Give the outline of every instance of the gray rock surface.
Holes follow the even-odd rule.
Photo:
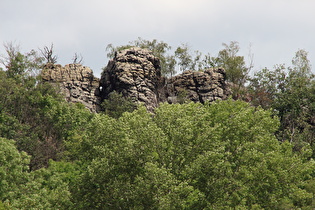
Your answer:
[[[107,99],[110,93],[114,91],[121,93],[125,97],[129,97],[136,103],[142,103],[146,106],[148,110],[153,111],[154,108],[158,106],[159,101],[159,95],[158,91],[161,77],[160,64],[159,59],[152,54],[149,50],[138,48],[131,48],[116,53],[114,59],[110,60],[103,72],[100,80],[101,98],[102,100]]]
[[[214,100],[227,98],[229,93],[225,79],[225,72],[223,68],[213,69],[208,69],[202,72],[194,71],[187,71],[174,77],[168,79],[161,76],[159,59],[153,55],[151,51],[139,48],[131,48],[116,53],[115,57],[110,61],[104,70],[100,81],[101,93],[101,100],[107,99],[110,93],[114,91],[122,93],[124,97],[130,97],[135,103],[143,103],[151,112],[161,102],[178,103],[190,100],[196,102],[214,101]]]
[[[229,90],[225,78],[226,80],[225,70],[221,68],[214,69],[210,68],[202,72],[198,71],[186,71],[168,80],[167,97],[169,103],[175,103],[185,99],[191,100],[191,101],[204,103],[204,102],[208,101],[212,102],[218,99],[226,99],[229,94]]]
[[[66,100],[70,102],[80,102],[93,112],[100,112],[100,105],[103,100],[107,99],[113,91],[120,93],[125,97],[131,98],[136,103],[143,103],[149,111],[153,111],[161,102],[176,103],[181,103],[189,100],[202,103],[219,99],[226,99],[229,94],[229,89],[225,79],[225,72],[223,68],[212,69],[208,69],[204,71],[186,71],[178,75],[171,78],[166,78],[161,75],[159,59],[153,55],[150,50],[138,48],[130,48],[116,53],[115,57],[110,61],[102,73],[101,79],[94,77],[91,69],[80,64],[70,64],[63,66],[56,64],[47,64],[42,72],[42,77],[43,81],[59,85],[60,89],[65,95]]]
[[[93,112],[99,111],[99,103],[100,101],[98,96],[99,92],[99,78],[94,77],[93,73],[91,69],[80,64],[69,64],[64,66],[64,67],[58,64],[46,64],[41,74],[43,81],[58,85],[61,91],[65,96],[65,97],[68,102],[81,103]]]

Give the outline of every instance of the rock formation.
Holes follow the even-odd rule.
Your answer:
[[[210,68],[202,72],[198,71],[186,71],[168,80],[167,91],[167,98],[169,103],[174,103],[179,102],[182,100],[190,100],[195,102],[199,102],[203,103],[207,101],[214,101],[218,99],[226,99],[229,94],[228,88],[225,79],[225,70],[221,68],[215,69]]]
[[[101,97],[102,100],[107,99],[111,92],[115,91],[122,94],[125,97],[129,97],[136,103],[144,103],[148,110],[152,111],[156,107],[157,107],[160,100],[158,91],[161,77],[160,66],[160,60],[152,54],[149,50],[138,48],[131,48],[116,53],[115,58],[109,61],[108,65],[104,70],[100,81]]]
[[[228,94],[228,89],[225,80],[225,72],[223,68],[213,69],[209,69],[203,72],[193,71],[187,71],[169,79],[162,77],[160,71],[160,63],[158,58],[153,55],[151,51],[139,48],[131,48],[116,53],[114,59],[110,60],[102,75],[100,82],[102,100],[107,99],[111,92],[115,91],[123,94],[123,96],[132,98],[134,102],[140,103],[142,102],[151,112],[161,102],[177,103],[186,100],[203,103],[206,101],[213,101],[219,99],[225,99]]]
[[[131,98],[136,103],[141,103],[145,105],[149,111],[153,111],[161,102],[176,103],[180,103],[189,100],[202,103],[219,99],[226,99],[229,93],[225,79],[225,73],[224,69],[209,69],[202,72],[194,71],[187,71],[171,78],[166,78],[161,75],[159,59],[153,55],[151,51],[139,48],[130,48],[116,53],[115,57],[110,61],[102,73],[101,80],[94,77],[91,69],[79,64],[69,64],[63,67],[55,64],[47,64],[42,72],[42,80],[48,82],[55,84],[59,84],[60,89],[65,95],[67,101],[72,102],[80,102],[93,112],[100,112],[100,105],[103,100],[108,99],[111,93],[116,92],[120,93],[125,97]]]
[[[93,112],[99,111],[99,99],[98,95],[99,89],[99,79],[93,76],[93,73],[91,69],[80,64],[68,64],[63,67],[58,64],[46,64],[41,74],[43,82],[49,82],[54,84],[58,84],[61,91],[65,96],[65,97],[68,102],[81,103]]]

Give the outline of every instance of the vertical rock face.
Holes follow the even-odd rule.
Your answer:
[[[210,68],[202,72],[194,71],[186,71],[181,74],[174,77],[168,80],[167,97],[169,103],[175,103],[179,101],[179,98],[183,98],[188,99],[195,102],[199,102],[203,103],[207,101],[214,101],[218,99],[226,99],[229,94],[229,91],[225,79],[226,79],[225,70],[221,68],[215,69]]]
[[[161,102],[177,103],[186,100],[203,103],[206,101],[213,101],[219,99],[225,99],[229,93],[225,80],[225,72],[223,68],[213,69],[209,69],[202,72],[194,71],[187,71],[169,79],[161,77],[159,59],[153,55],[151,51],[139,48],[130,48],[117,53],[104,70],[100,81],[101,97],[102,100],[107,99],[111,92],[115,91],[123,94],[123,96],[132,98],[134,102],[142,102],[151,112]]]
[[[161,76],[159,59],[152,54],[149,50],[138,48],[131,48],[116,53],[114,59],[110,60],[107,66],[104,70],[100,82],[100,91],[101,100],[107,99],[111,92],[115,91],[122,94],[125,97],[129,97],[136,103],[142,103],[151,111],[158,106],[159,101],[159,96],[158,92]]]
[[[41,74],[43,82],[48,82],[59,85],[61,92],[65,95],[67,102],[78,102],[82,104],[93,112],[99,111],[99,99],[98,95],[99,89],[99,79],[93,76],[93,73],[91,69],[80,64],[68,64],[63,67],[57,64],[47,64]]]
[[[225,99],[230,94],[225,79],[225,73],[224,69],[209,69],[202,72],[194,71],[187,71],[169,79],[161,76],[160,65],[159,59],[153,55],[151,51],[139,48],[131,48],[116,53],[115,57],[110,61],[103,72],[100,80],[94,77],[91,69],[79,64],[69,64],[64,66],[52,64],[47,64],[42,72],[42,81],[58,84],[61,90],[65,95],[67,101],[72,102],[80,102],[93,112],[99,112],[101,102],[109,97],[113,91],[120,93],[125,97],[131,98],[136,103],[141,103],[145,105],[149,111],[153,111],[157,107],[160,102],[176,103],[189,100],[202,103],[219,99]]]

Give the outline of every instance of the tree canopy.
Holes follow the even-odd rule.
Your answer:
[[[177,63],[184,70],[191,68],[202,69],[206,66],[224,66],[230,74],[229,81],[237,85],[234,99],[201,104],[186,101],[180,104],[161,104],[151,113],[142,106],[136,106],[130,101],[115,93],[107,100],[103,102],[104,112],[92,113],[79,104],[68,104],[55,86],[41,82],[40,75],[43,59],[35,50],[24,54],[17,48],[8,47],[8,56],[2,59],[6,65],[0,71],[0,209],[314,209],[315,181],[314,104],[315,82],[306,50],[298,50],[289,67],[277,65],[271,70],[265,68],[252,75],[248,74],[250,67],[239,53],[238,42],[224,43],[224,49],[218,53],[218,57],[202,56],[198,51],[192,52],[187,45],[182,45],[175,50],[173,54],[169,54],[169,45],[163,42],[139,39],[131,44],[148,48],[165,58],[165,64],[173,66]],[[110,46],[110,50],[118,49]]]

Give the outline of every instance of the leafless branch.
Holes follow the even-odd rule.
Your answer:
[[[52,43],[50,47],[45,46],[43,50],[41,48],[40,50],[47,63],[53,63],[53,64],[57,62],[57,56],[52,54],[54,54],[53,48],[53,44]]]
[[[76,53],[75,53],[73,58],[72,61],[73,59],[73,64],[82,64],[83,60],[83,56],[81,54],[79,55]]]

